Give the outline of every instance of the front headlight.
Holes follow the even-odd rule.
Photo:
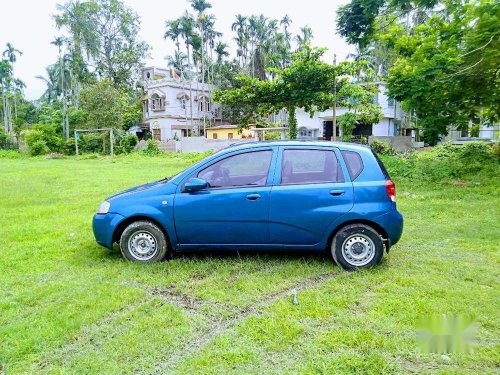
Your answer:
[[[107,201],[103,201],[105,202],[102,202],[97,211],[97,214],[107,214],[109,211],[110,207],[110,203]]]

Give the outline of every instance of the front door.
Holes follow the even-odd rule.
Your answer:
[[[208,189],[191,193],[181,192],[176,194],[174,205],[175,225],[179,243],[183,245],[245,245],[269,243],[269,213],[270,195],[269,174],[273,153],[272,148],[256,151],[239,153],[217,161],[197,172],[192,176],[206,180],[209,185]]]
[[[333,221],[348,212],[353,207],[353,192],[352,183],[344,180],[344,175],[336,153],[333,148],[326,148],[308,149],[301,147],[282,148],[278,158],[277,167],[282,173],[277,177],[271,193],[270,214],[270,238],[272,244],[299,245],[313,245],[320,242],[324,238],[326,230]]]

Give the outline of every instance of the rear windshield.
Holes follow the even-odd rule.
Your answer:
[[[353,181],[359,176],[362,171],[364,167],[363,162],[361,157],[357,152],[349,151],[343,150],[345,151],[341,151],[343,157],[347,167],[351,180]]]
[[[386,180],[390,180],[391,179],[388,172],[385,167],[383,163],[376,153],[376,152],[372,150],[373,155],[374,155],[376,160],[382,171]]]

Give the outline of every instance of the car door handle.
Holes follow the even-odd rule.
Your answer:
[[[335,196],[340,196],[344,194],[346,192],[343,190],[331,190],[330,193],[330,195]]]
[[[249,200],[256,200],[260,198],[262,196],[259,194],[250,194],[246,196],[246,199]]]

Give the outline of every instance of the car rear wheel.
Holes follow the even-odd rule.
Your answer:
[[[384,245],[381,237],[378,232],[369,226],[364,224],[350,224],[341,229],[334,237],[331,246],[331,254],[336,263],[345,269],[350,271],[362,268],[368,268],[378,264],[382,260],[384,249]]]
[[[162,230],[155,224],[149,221],[138,221],[132,223],[125,228],[120,238],[120,248],[123,255],[127,260],[143,263],[152,263],[160,261],[164,259],[169,251],[166,237]]]

